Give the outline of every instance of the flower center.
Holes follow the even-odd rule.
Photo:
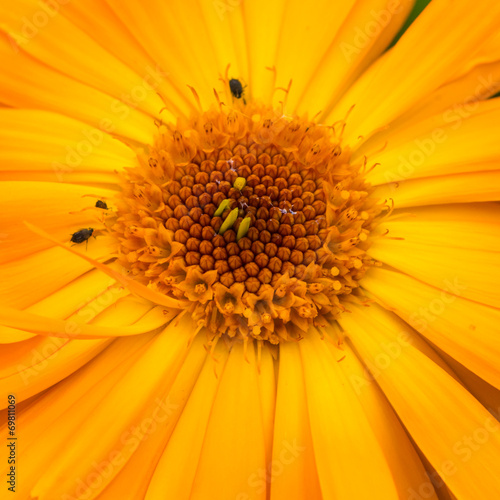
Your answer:
[[[251,337],[276,343],[282,340],[301,338],[312,324],[319,325],[335,319],[344,308],[341,302],[354,293],[368,266],[373,263],[366,253],[368,236],[384,206],[369,198],[371,189],[363,180],[364,165],[351,165],[349,148],[341,144],[341,135],[335,127],[322,126],[303,118],[286,116],[271,108],[250,104],[239,110],[228,108],[212,109],[176,126],[160,125],[157,140],[148,153],[139,156],[140,166],[126,173],[114,231],[119,240],[120,263],[140,281],[167,295],[189,301],[193,317],[206,327],[212,336]]]

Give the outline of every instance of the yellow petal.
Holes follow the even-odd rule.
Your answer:
[[[148,314],[135,324],[127,327],[122,327],[114,325],[110,326],[88,325],[79,319],[62,320],[52,319],[7,307],[0,307],[0,324],[36,333],[45,336],[61,338],[95,339],[121,336],[136,335],[154,330],[160,327],[171,319],[171,312],[165,308],[159,307],[152,309]]]
[[[356,350],[368,366],[375,366],[383,356],[386,362],[377,372],[377,381],[412,438],[452,492],[458,498],[494,498],[498,489],[498,478],[492,466],[500,460],[500,423],[460,384],[409,342],[401,345],[400,341],[402,334],[399,322],[393,321],[392,314],[375,305],[368,308],[353,305],[351,314],[342,316],[341,322]],[[414,492],[409,491],[407,495],[422,495],[420,488]],[[398,346],[397,355],[390,349]],[[412,333],[407,333],[408,340]]]
[[[141,423],[145,415],[152,415],[157,408],[164,406],[164,402],[156,400],[160,392],[172,384],[188,351],[187,342],[191,325],[191,319],[185,319],[178,324],[174,323],[168,327],[149,344],[144,353],[127,372],[103,401],[92,411],[92,416],[80,425],[78,432],[73,435],[71,447],[60,450],[50,469],[42,476],[38,476],[38,480],[31,492],[32,496],[48,500],[65,493],[74,495],[79,486],[79,481],[88,481],[95,468],[95,462],[100,463],[103,459],[108,458],[111,450],[115,450],[124,462],[136,450],[136,425]],[[95,495],[104,488],[104,480],[96,487],[86,486]],[[97,432],[101,436],[97,441],[92,438]],[[85,404],[93,404],[92,400]]]
[[[22,401],[50,387],[77,370],[97,355],[109,344],[110,340],[99,339],[82,342],[68,339],[47,338],[42,339],[31,339],[23,342],[24,353],[15,357],[7,357],[10,350],[2,349],[2,371],[0,377],[0,394],[5,402],[0,404],[3,408],[7,406],[7,396],[15,393],[17,401]]]
[[[374,136],[374,140],[401,126],[405,126],[411,122],[420,121],[439,113],[457,113],[465,117],[478,108],[479,102],[489,98],[497,93],[500,88],[500,57],[496,56],[496,60],[492,62],[483,62],[472,68],[459,77],[455,75],[449,75],[450,81],[438,88],[393,122],[388,129]],[[471,59],[467,58],[464,63]]]
[[[158,473],[160,458],[164,456],[164,450],[166,446],[170,447],[172,442],[171,437],[175,427],[177,430],[179,418],[184,418],[186,401],[190,400],[193,388],[197,383],[207,354],[203,345],[204,337],[202,332],[194,340],[174,382],[170,388],[164,387],[157,397],[165,403],[166,412],[160,407],[149,415],[144,411],[145,416],[140,423],[141,433],[137,449],[117,474],[114,466],[112,471],[113,477],[111,482],[97,498],[97,500],[113,500],[117,498],[144,498],[150,487],[150,482]],[[183,491],[189,490],[185,481],[185,476],[174,475],[174,480],[182,479]],[[161,475],[162,483],[171,486],[171,479]],[[196,406],[197,424],[200,419],[200,407]],[[175,464],[179,464],[180,456],[176,456]],[[188,450],[184,440],[182,450]],[[181,495],[176,495],[171,498],[181,499]],[[196,427],[191,426],[189,435],[193,434],[192,429]],[[203,391],[208,390],[203,384]],[[105,480],[110,480],[111,473]]]
[[[86,316],[89,321],[93,319],[104,309],[112,305],[116,306],[117,301],[122,297],[129,295],[128,291],[117,285],[115,281],[96,270],[90,270],[56,290],[44,289],[45,293],[39,302],[32,303],[33,299],[26,293],[27,299],[24,305],[33,303],[24,309],[29,312],[49,317],[63,319],[74,313],[80,316]],[[9,327],[0,327],[0,333],[3,342],[13,342],[17,340],[8,338]],[[38,276],[29,274],[26,283],[30,277],[36,282]],[[23,335],[21,331],[16,331],[15,336]],[[14,335],[13,330],[9,335]]]
[[[3,280],[0,284],[0,293],[3,298],[3,304],[15,307],[22,308],[29,306],[55,292],[70,282],[92,269],[92,265],[85,261],[60,248],[50,248],[18,260],[0,265]],[[87,254],[98,259],[106,259],[114,250],[116,243],[110,236],[104,236],[96,240],[92,239],[87,250]],[[85,245],[82,251],[86,252]]]
[[[262,349],[261,360],[257,359],[258,373],[258,380],[263,423],[265,436],[266,456],[266,463],[269,464],[272,459],[274,420],[275,413],[276,393],[275,367],[273,359],[269,349],[264,345]]]
[[[268,462],[270,466],[271,500],[280,500],[284,498],[296,499],[305,498],[313,500],[322,499],[316,466],[307,405],[307,396],[299,348],[296,343],[284,343],[280,348],[279,370],[274,431],[273,454],[272,461]]]
[[[207,428],[216,395],[227,358],[227,349],[219,345],[215,354],[217,361],[211,357],[207,357],[190,396],[170,439],[163,452],[147,489],[146,500],[154,500],[168,498],[174,498],[180,500],[189,499],[197,467],[204,443]]]
[[[386,148],[381,151],[383,145],[378,142],[368,144],[356,152],[354,156],[358,161],[363,155],[368,155],[370,163],[380,163],[366,177],[369,182],[376,185],[410,179],[466,172],[482,171],[489,169],[497,170],[499,151],[496,138],[500,130],[500,98],[477,104],[477,109],[463,116],[454,111],[435,115],[421,122],[416,121],[398,130],[392,131]]]
[[[445,246],[476,250],[487,249],[495,251],[499,243],[499,236],[496,230],[498,226],[498,205],[494,203],[483,203],[481,204],[463,204],[440,206],[425,206],[411,209],[411,211],[396,211],[394,218],[383,221],[383,228],[389,230],[388,236],[402,236],[414,242],[439,247]],[[455,236],[451,233],[455,231],[462,236]],[[447,228],[449,233],[443,233]]]
[[[35,336],[34,334],[20,330],[4,326],[0,326],[0,344],[6,344],[20,342],[31,338]]]
[[[198,14],[203,22],[203,28],[210,45],[213,49],[217,67],[221,77],[225,77],[225,67],[230,64],[228,79],[234,78],[240,80],[244,88],[245,99],[256,96],[253,81],[254,76],[249,71],[248,59],[252,54],[248,40],[248,33],[245,26],[248,16],[247,8],[253,8],[253,5],[245,5],[217,0],[213,1],[201,0],[199,4],[200,13]],[[211,87],[217,89],[221,98],[228,104],[233,101],[228,84],[221,81],[213,81]],[[202,49],[206,51],[206,47],[196,43],[191,48],[197,51]],[[262,66],[258,72],[267,72]],[[216,68],[209,68],[211,72]]]
[[[491,224],[464,221],[452,223],[447,222],[446,211],[453,211],[454,207],[442,206],[434,209],[436,219],[431,221],[419,218],[418,211],[395,220],[381,223],[380,230],[389,230],[387,237],[376,238],[370,249],[371,256],[415,278],[438,288],[446,288],[448,283],[459,283],[458,293],[451,291],[459,296],[498,308],[500,301],[500,294],[497,284],[500,274],[500,260],[499,256],[500,234],[498,220]],[[479,206],[472,206],[469,210],[485,214],[483,221],[489,214],[498,217],[500,212],[497,208]],[[439,221],[439,214],[443,214],[443,220]]]
[[[356,1],[352,0],[344,2],[330,2],[326,0],[315,1],[314,8],[304,9],[303,3],[298,0],[292,0],[285,4],[282,15],[280,37],[277,43],[275,60],[273,64],[277,70],[277,82],[279,86],[286,87],[291,77],[293,80],[293,89],[288,98],[289,109],[295,109],[298,100],[307,87],[310,78],[320,64],[322,57],[329,48],[335,36],[354,7]]]
[[[458,296],[462,285],[451,278],[449,282],[442,285],[446,288],[442,290],[427,285],[398,272],[372,268],[363,279],[363,287],[385,306],[394,312],[433,343],[493,386],[500,388],[500,351],[498,342],[500,319],[500,311],[470,301]]]
[[[100,0],[86,0],[83,4],[79,2],[67,3],[61,13],[85,33],[91,33],[93,38],[110,53],[122,61],[138,75],[151,75],[158,86],[157,90],[168,109],[166,113],[162,110],[162,116],[169,116],[171,112],[175,116],[186,115],[192,108],[191,97],[185,87],[185,81],[174,80],[166,68],[162,68],[141,43],[140,39],[135,38],[126,25],[106,2],[105,4]],[[157,79],[156,75],[164,77]]]
[[[18,180],[75,183],[86,183],[107,182],[114,185],[110,189],[116,189],[117,177],[115,172],[136,165],[135,153],[128,147],[105,132],[81,122],[58,114],[44,111],[9,109],[1,109],[0,114],[0,128],[2,132],[0,139],[0,180]],[[26,199],[26,194],[22,193],[24,202],[31,203],[30,198]],[[85,199],[90,206],[92,199]]]
[[[326,345],[327,340],[321,340],[317,332],[310,331],[308,336],[299,343],[301,353],[313,445],[320,485],[323,498],[369,498],[375,490],[378,496],[387,500],[399,498],[388,464],[360,403],[354,391]]]
[[[0,13],[3,23],[2,27],[17,43],[21,49],[37,60],[77,81],[81,82],[128,104],[131,108],[135,108],[155,117],[164,105],[156,92],[163,75],[152,69],[144,68],[144,73],[136,74],[124,63],[110,54],[90,37],[93,32],[85,33],[63,16],[58,14],[60,9],[64,11],[64,7],[55,8],[53,3],[45,9],[40,9],[36,0],[19,0],[12,8],[0,7]],[[41,18],[47,18],[51,23],[45,29],[40,29],[30,20],[30,16],[41,22]],[[29,38],[18,32],[20,19],[25,20],[22,31],[26,35],[31,32],[36,35]],[[38,10],[38,18],[32,14]],[[65,40],[64,45],[59,42]]]
[[[276,60],[284,14],[288,3],[284,0],[276,0],[272,2],[265,0],[256,0],[240,5],[243,9],[243,20],[245,28],[246,44],[248,55],[248,70],[247,83],[248,87],[247,92],[254,98],[261,99],[265,102],[272,102],[276,80],[276,72],[271,70],[276,68]],[[219,2],[217,6],[229,6],[228,2]],[[230,10],[227,15],[232,15],[237,8]],[[278,68],[280,75],[282,71]],[[261,14],[266,11],[266,15]],[[286,78],[286,74],[282,77]]]
[[[26,222],[24,224],[36,234],[43,237],[69,252],[92,264],[96,268],[102,271],[113,278],[117,281],[125,286],[133,293],[138,295],[143,298],[159,305],[163,305],[166,307],[180,309],[185,305],[185,301],[173,299],[154,290],[134,280],[121,272],[117,271],[110,266],[102,263],[61,243],[44,231]]]
[[[481,163],[477,165],[470,165],[471,173],[464,173],[453,175],[448,175],[418,178],[378,186],[372,195],[381,199],[392,199],[396,207],[400,208],[427,205],[496,201],[500,199],[500,170],[494,170],[498,163],[485,165]],[[479,171],[483,168],[488,171]]]
[[[387,125],[437,88],[448,81],[449,75],[475,52],[480,44],[488,37],[495,33],[500,17],[500,5],[492,1],[479,3],[475,9],[470,9],[470,3],[466,0],[433,0],[398,42],[386,55],[374,71],[366,73],[349,90],[332,112],[332,121],[342,118],[351,107],[355,105],[347,123],[344,138],[352,143],[360,136],[367,137],[378,129]]]
[[[0,52],[4,65],[0,80],[0,91],[2,95],[2,101],[12,107],[35,108],[57,112],[80,120],[106,132],[113,133],[131,140],[147,144],[151,144],[156,128],[152,117],[102,92],[68,77],[32,58],[22,50],[13,51],[5,33],[0,38]]]
[[[354,389],[362,405],[367,418],[382,449],[391,471],[400,498],[407,498],[411,488],[418,490],[422,483],[428,483],[428,478],[425,469],[408,435],[382,392],[376,383],[376,378],[372,377],[354,353],[349,344],[345,343],[342,348],[346,355],[339,363],[340,368]],[[428,486],[429,494],[427,498],[437,499],[432,487]],[[336,349],[332,344],[331,349]]]
[[[72,234],[82,228],[96,227],[98,214],[90,208],[95,205],[96,198],[85,195],[92,194],[105,200],[114,196],[115,192],[110,190],[51,182],[1,182],[0,187],[0,225],[2,229],[0,251],[0,262],[8,262],[35,253],[53,246],[49,241],[37,237],[19,221],[29,220],[36,224],[40,224],[59,240],[69,242]],[[89,252],[93,252],[94,243],[98,244],[101,237],[92,238],[88,246]]]
[[[128,291],[100,271],[93,269],[62,287],[51,294],[47,294],[43,299],[25,309],[32,313],[54,318],[65,319],[73,315],[80,316],[87,321],[91,321],[104,310],[112,306],[116,308],[118,301],[122,298],[130,295]],[[151,308],[151,304],[145,304],[149,307],[145,312]],[[135,311],[137,307],[132,306]]]
[[[500,390],[494,387],[482,379],[477,375],[465,367],[446,353],[433,344],[433,349],[438,352],[440,356],[459,378],[459,379],[474,397],[483,404],[484,407],[492,409],[496,408],[500,399]],[[498,413],[494,412],[495,416],[499,417]]]
[[[32,486],[41,476],[48,460],[57,454],[58,450],[67,446],[67,440],[72,438],[83,423],[90,418],[94,409],[109,393],[133,365],[143,351],[146,344],[151,341],[152,335],[148,334],[138,337],[114,340],[110,346],[79,370],[41,395],[28,407],[18,413],[17,423],[23,430],[23,439],[18,441],[18,454],[23,457],[23,472],[24,480],[18,483],[18,494],[20,498],[28,498]]]
[[[153,0],[146,5],[130,0],[110,0],[108,3],[121,20],[146,49],[147,53],[176,81],[194,87],[206,106],[215,103],[213,89],[219,82],[219,76],[223,74],[226,65],[218,66],[217,57],[213,49],[207,29],[198,2],[185,2],[177,0],[169,1],[168,5],[158,0]],[[187,91],[187,87],[183,87],[182,91]],[[169,46],[171,50],[164,50]]]
[[[350,10],[345,18],[338,12],[331,12],[331,17],[322,9],[317,12],[323,17],[316,21],[320,26],[326,21],[329,30],[327,43],[316,37],[316,29],[309,31],[301,41],[308,53],[304,59],[308,67],[294,66],[292,95],[298,94],[298,111],[308,113],[314,116],[317,112],[322,112],[318,119],[324,123],[341,119],[345,116],[338,116],[332,120],[325,119],[343,94],[382,53],[390,43],[401,27],[415,3],[413,0],[403,0],[395,2],[384,0],[359,0],[355,2],[329,3],[327,7],[341,11],[350,4]],[[302,12],[298,16],[293,28],[303,25]],[[302,82],[308,82],[302,87],[296,88]],[[281,65],[276,66],[281,70]]]
[[[247,495],[249,499],[266,499],[266,484],[258,480],[259,476],[265,469],[265,435],[259,391],[257,367],[253,345],[248,346],[246,361],[243,344],[236,342],[233,346],[221,377],[220,383],[210,416],[190,499],[205,500],[207,491],[217,491],[217,497],[221,500],[232,500],[239,495]],[[219,487],[223,484],[224,488]]]

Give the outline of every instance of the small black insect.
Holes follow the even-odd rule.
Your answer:
[[[104,201],[98,200],[95,205],[95,207],[103,209],[108,209],[108,207],[106,203]]]
[[[244,92],[242,83],[239,80],[235,79],[230,79],[229,82],[230,90],[233,96],[238,99],[242,98]]]
[[[71,239],[70,241],[76,244],[81,244],[79,243],[87,242],[87,247],[88,245],[88,239],[92,236],[93,236],[94,229],[93,228],[89,228],[87,229],[82,229],[76,232],[71,235]],[[94,237],[95,239],[95,234]]]

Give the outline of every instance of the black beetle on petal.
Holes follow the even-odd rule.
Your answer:
[[[76,244],[81,244],[79,243],[87,242],[87,247],[88,245],[88,239],[92,236],[93,236],[94,229],[93,228],[89,228],[87,229],[82,229],[76,232],[71,235],[71,239],[70,241]],[[94,238],[96,238],[95,236],[94,234]]]

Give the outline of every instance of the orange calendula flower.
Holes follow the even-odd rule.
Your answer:
[[[109,500],[212,499],[234,500],[495,499],[499,492],[500,434],[499,165],[500,91],[500,5],[494,1],[433,0],[394,43],[416,4],[413,0],[364,0],[343,2],[164,0],[20,0],[0,8],[2,75],[0,82],[0,388],[0,432],[6,451],[0,497],[28,500]]]

